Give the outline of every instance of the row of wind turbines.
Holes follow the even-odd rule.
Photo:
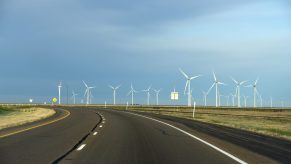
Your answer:
[[[204,106],[207,106],[207,97],[208,95],[215,86],[215,106],[218,107],[220,106],[220,100],[222,95],[220,95],[219,89],[219,85],[224,85],[224,86],[228,85],[218,80],[215,73],[213,72],[212,71],[213,75],[214,81],[212,85],[210,87],[207,92],[203,91],[202,90],[204,102]],[[191,84],[191,80],[195,79],[203,75],[192,76],[188,76],[181,68],[179,69],[182,75],[186,78],[186,82],[185,87],[184,94],[186,94],[186,90],[188,90],[188,94],[187,92],[188,98],[188,106],[191,106],[192,95]],[[233,99],[233,107],[234,105],[234,99],[236,96],[237,100],[237,107],[241,107],[241,97],[240,92],[241,94],[241,86],[247,82],[246,80],[244,81],[238,81],[233,78],[231,78],[232,80],[235,84],[235,94],[231,94],[231,95]],[[257,107],[256,103],[257,103],[256,99],[259,94],[257,88],[258,78],[257,81],[256,79],[254,83],[255,84],[243,86],[246,87],[252,87],[253,89],[253,93],[254,103],[253,107]],[[244,95],[245,107],[246,105],[246,101],[247,97],[245,96]]]
[[[244,84],[248,81],[238,81],[233,78],[231,78],[232,80],[235,84],[235,93],[230,95],[232,98],[232,105],[234,106],[235,104],[234,99],[237,98],[237,107],[241,107],[241,87],[252,87],[253,89],[253,100],[254,98],[253,104],[254,102],[253,107],[257,107],[257,100],[258,96],[260,96],[257,89],[258,80],[257,78],[253,84],[244,86]],[[207,91],[202,91],[203,94],[204,106],[207,106],[207,97],[214,87],[215,87],[215,106],[218,107],[221,105],[221,99],[222,95],[220,95],[219,86],[221,85],[226,86],[227,84],[220,81],[218,79],[215,73],[213,71],[213,79],[214,79],[213,83]],[[202,76],[203,75],[192,76],[188,76],[183,70],[179,68],[179,70],[184,77],[186,78],[186,82],[184,92],[188,96],[188,100],[187,104],[190,108],[192,100],[193,99],[191,87],[191,81],[198,78]],[[155,92],[156,96],[156,105],[159,105],[159,95],[161,91],[161,89],[157,90],[158,89],[152,89],[152,86],[150,86],[146,89],[141,91],[141,92],[145,92],[147,95],[147,105],[150,105],[150,100],[151,90]],[[91,104],[93,95],[92,94],[92,89],[97,88],[94,86],[89,86],[84,82],[86,81],[82,81],[86,89],[85,90],[84,97],[86,100],[86,104]],[[131,105],[134,105],[134,95],[139,92],[134,89],[133,84],[130,85],[130,90],[127,95],[127,96],[131,96]],[[113,92],[113,105],[116,105],[116,95],[117,91],[121,86],[122,85],[115,86],[109,85],[109,88],[111,88]],[[62,82],[60,82],[58,86],[58,93],[59,91],[58,97],[59,95],[58,103],[61,104],[61,94]],[[76,98],[77,94],[73,91],[72,90],[72,95],[73,103],[76,104]],[[248,97],[247,96],[243,96],[245,105],[246,107],[246,101]],[[224,96],[227,97],[227,103],[229,100],[229,96]]]

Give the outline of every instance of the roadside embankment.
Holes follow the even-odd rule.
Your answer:
[[[32,122],[47,118],[55,114],[55,111],[51,109],[42,108],[36,107],[26,107],[22,108],[16,107],[17,108],[9,107],[10,108],[5,107],[1,107],[0,110],[0,130],[7,128],[21,125]]]

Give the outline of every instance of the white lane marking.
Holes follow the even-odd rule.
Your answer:
[[[105,122],[106,121],[101,122],[104,124]]]
[[[155,121],[168,126],[177,130],[197,140],[207,145],[223,154],[236,161],[239,163],[243,164],[247,164],[247,162],[246,162],[223,150],[203,140],[198,137],[195,136],[177,127],[172,125],[156,119],[141,115],[133,113],[127,112],[125,113],[127,113],[138,116],[143,117],[149,119],[153,121]]]
[[[94,132],[93,135],[97,135],[98,132]]]
[[[101,128],[104,126],[102,125],[98,126]]]
[[[82,144],[77,150],[77,151],[81,151],[86,145],[87,144]]]

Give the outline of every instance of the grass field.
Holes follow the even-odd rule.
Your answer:
[[[55,111],[50,109],[40,108],[28,106],[0,106],[0,130],[6,128],[20,125],[31,122],[46,118],[55,114]]]
[[[169,115],[182,118],[193,119],[204,122],[216,124],[256,132],[262,134],[283,138],[291,140],[291,110],[287,109],[254,109],[250,108],[246,109],[230,108],[211,108],[197,107],[195,114],[195,118],[193,118],[193,109],[185,107],[175,107],[177,108],[169,107],[147,107],[135,106],[133,107],[129,107],[128,110],[132,110],[145,112],[149,112],[158,114]],[[125,109],[125,107],[112,107],[118,109]]]

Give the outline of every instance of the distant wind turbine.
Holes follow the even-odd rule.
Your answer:
[[[247,99],[250,97],[247,96],[243,96],[244,100],[244,107],[247,107]]]
[[[111,85],[108,86],[113,90],[113,104],[116,105],[116,91],[119,89],[121,85],[117,86],[118,87],[114,87]]]
[[[208,93],[210,93],[210,92],[215,85],[216,89],[216,107],[220,106],[219,103],[220,99],[218,85],[226,85],[226,84],[221,82],[217,80],[215,73],[213,71],[214,82],[210,88],[209,87]]]
[[[84,84],[86,88],[84,96],[88,97],[87,98],[86,103],[87,105],[91,103],[90,102],[92,101],[90,98],[92,94],[91,93],[91,89],[94,89],[96,87],[89,87],[83,80],[83,84]]]
[[[159,105],[159,94],[161,90],[162,89],[156,90],[157,89],[153,89],[156,94],[156,105]]]
[[[73,90],[72,93],[73,103],[76,104],[76,96],[79,94],[76,94]]]
[[[240,98],[241,100],[240,95],[240,86],[248,81],[246,81],[239,82],[237,81],[233,78],[232,79],[236,85],[236,93],[237,99],[238,107],[241,107]]]
[[[230,94],[230,95],[232,99],[232,106],[235,106],[235,99],[236,95],[231,93]]]
[[[58,92],[59,100],[58,101],[60,105],[61,103],[61,92],[62,82],[60,82],[58,86]]]
[[[256,106],[257,101],[256,100],[258,93],[257,88],[257,84],[259,79],[257,78],[255,82],[253,83],[255,84],[244,86],[247,87],[252,87],[253,89],[253,97],[254,101],[253,99],[254,103],[253,101],[254,104],[253,105],[254,109],[257,105]]]
[[[134,93],[138,93],[136,92],[138,91],[134,90],[132,83],[131,85],[131,89],[128,94],[129,95],[131,95],[132,101],[131,100],[131,105],[135,104],[134,103]]]
[[[201,75],[190,77],[181,69],[179,69],[180,71],[184,76],[187,80],[186,83],[184,91],[184,94],[186,94],[186,90],[188,86],[188,106],[190,107],[192,105],[191,102],[191,96],[192,98],[191,93],[191,80],[195,79],[201,76]]]
[[[147,94],[147,105],[151,104],[150,103],[150,91],[151,87],[150,85],[147,89],[143,90],[142,91],[142,92],[146,92]]]
[[[207,100],[208,92],[202,91],[204,103],[204,106],[207,106]]]

